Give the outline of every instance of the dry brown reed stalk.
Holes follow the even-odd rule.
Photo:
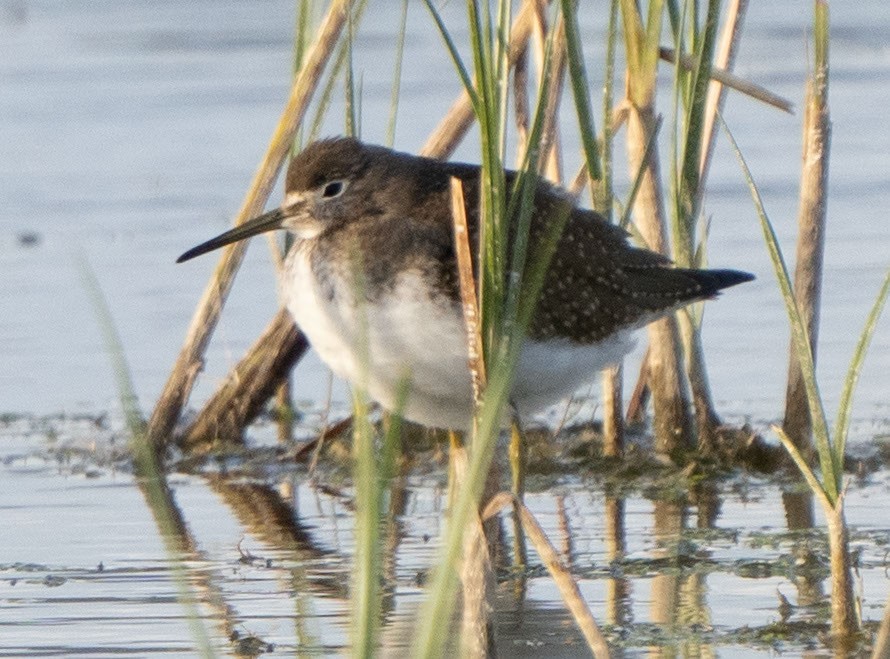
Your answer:
[[[713,402],[700,333],[689,311],[683,310],[677,314],[678,326],[682,337],[687,365],[687,374],[694,412],[698,451],[704,455],[714,455],[718,448],[718,431],[722,423]]]
[[[803,126],[803,149],[794,282],[794,294],[804,323],[808,331],[814,364],[817,356],[817,350],[827,203],[831,124],[828,100],[828,65],[826,56],[820,69],[818,61],[808,81]],[[801,367],[795,350],[791,349],[790,354],[783,429],[808,460],[813,459],[812,424]]]
[[[529,131],[530,115],[528,92],[529,72],[529,50],[527,46],[521,50],[514,62],[513,71],[513,84],[514,118],[516,126],[516,141],[518,145],[516,157],[516,166],[520,168],[525,156],[525,147],[527,143]]]
[[[647,248],[668,257],[667,226],[657,145],[653,139],[657,122],[655,107],[656,80],[662,19],[661,13],[650,17],[650,24],[644,25],[636,4],[630,0],[620,0],[627,64],[625,101],[628,108],[626,142],[630,172],[633,179],[642,171],[639,188],[633,206],[636,225]],[[649,340],[649,380],[654,410],[653,429],[656,453],[674,456],[679,450],[688,448],[692,432],[689,396],[684,375],[682,349],[676,317],[670,316],[650,324],[647,329]]]
[[[477,513],[472,516],[464,533],[463,551],[459,569],[462,588],[462,594],[460,656],[473,658],[497,656],[494,624],[491,619],[492,603],[494,599],[496,586],[490,552],[494,545],[489,540],[497,540],[488,529],[494,528],[492,524],[483,525],[484,519]],[[467,449],[458,442],[453,441],[449,451],[450,478],[449,483],[449,509],[456,501],[456,493],[466,484],[468,465]],[[495,480],[488,477],[482,501],[487,502],[496,490]]]
[[[473,272],[473,262],[470,244],[462,182],[456,176],[450,179],[451,205],[461,303],[466,333],[469,366],[473,391],[474,404],[478,407],[482,393],[486,384],[486,366],[483,359],[483,347],[475,278]]]
[[[843,510],[845,500],[843,495],[832,508],[823,505],[823,512],[825,513],[830,556],[832,590],[831,595],[832,633],[835,643],[842,647],[848,643],[855,633],[859,631],[859,618],[856,612],[856,601],[853,590],[852,571],[852,563],[849,546],[849,534]]]
[[[246,248],[246,243],[239,242],[225,248],[193,317],[183,346],[149,422],[148,436],[156,450],[162,450],[169,441],[174,427],[190,394],[196,377],[202,366],[203,355],[212,335]],[[315,42],[294,82],[289,98],[269,145],[236,218],[236,226],[259,214],[263,209],[283,164],[290,151],[294,137],[320,79],[323,70],[339,38],[353,0],[332,0]]]
[[[309,347],[304,334],[298,330],[289,312],[285,309],[280,309],[268,327],[249,350],[247,354],[229,374],[223,384],[205,405],[198,416],[187,428],[178,443],[185,452],[203,452],[211,449],[216,442],[240,444],[243,430],[262,410],[264,404],[275,392],[279,384],[286,379],[294,363],[299,360]],[[271,345],[277,346],[275,350],[266,349]]]
[[[675,454],[678,449],[687,448],[691,435],[690,401],[683,373],[683,358],[678,325],[673,315],[650,324],[647,329],[649,340],[649,384],[654,408],[653,429],[656,452],[668,455]],[[647,248],[658,253],[668,255],[667,232],[657,145],[652,145],[653,151],[645,170],[634,207],[636,222]],[[627,141],[629,165],[633,174],[639,171],[656,122],[653,95],[631,103],[628,116]]]
[[[286,445],[290,445],[293,441],[294,437],[293,432],[293,426],[295,418],[295,414],[292,403],[292,388],[289,376],[290,369],[287,370],[280,383],[275,389],[274,397],[275,401],[275,412],[277,431],[277,437],[279,444]]]
[[[567,187],[568,192],[575,198],[580,197],[590,180],[586,165],[587,164],[582,164]]]
[[[602,392],[603,426],[602,430],[603,444],[602,452],[605,457],[620,457],[624,450],[624,419],[622,390],[623,386],[623,361],[606,369],[602,373]],[[590,179],[586,164],[582,164],[572,181],[568,189],[574,198],[579,197],[585,186],[590,183]],[[617,129],[626,119],[626,111],[618,112],[613,113],[613,128]]]
[[[420,151],[420,155],[444,160],[449,158],[475,121],[475,117],[468,92],[463,90]],[[536,11],[536,4],[541,0],[526,0],[521,7],[511,29],[508,56],[511,67],[526,48],[532,29]]]
[[[649,349],[648,345],[641,362],[636,384],[627,405],[625,416],[625,421],[627,424],[642,423],[645,417],[645,412],[651,393],[648,386],[649,378]]]
[[[511,492],[520,501],[524,500],[524,496],[528,458],[528,449],[527,442],[522,430],[518,419],[514,419],[511,424],[511,435],[508,450],[508,458],[511,470]],[[514,510],[513,520],[514,532],[514,568],[521,571],[527,564],[527,545],[521,522]]]
[[[460,571],[463,599],[461,641],[461,655],[469,657],[495,656],[494,628],[489,613],[494,594],[494,577],[489,552],[491,547],[478,514],[472,516],[465,538]],[[452,217],[461,303],[466,333],[468,361],[473,391],[474,405],[478,410],[487,380],[477,294],[477,285],[473,270],[473,263],[462,182],[453,176],[450,183]],[[451,505],[455,500],[454,495],[465,485],[467,468],[467,451],[454,436],[449,451]],[[481,499],[484,503],[496,489],[496,468],[494,464],[486,481],[486,489]],[[473,423],[475,428],[476,418],[475,413]]]
[[[603,440],[602,454],[606,457],[622,457],[624,450],[624,425],[622,392],[623,380],[623,365],[620,363],[604,370],[601,390],[602,394],[603,422],[602,432]]]
[[[762,102],[789,113],[793,113],[793,103],[761,86],[735,75],[728,71],[718,67],[711,67],[711,79]],[[665,61],[675,64],[677,60],[675,50],[664,47],[659,49],[659,57]],[[695,60],[689,55],[684,54],[680,59],[680,66],[687,71],[692,71],[695,67]]]
[[[624,500],[613,496],[606,496],[604,503],[604,538],[606,559],[611,563],[619,561],[625,557],[626,545]],[[627,624],[630,618],[630,610],[629,597],[630,583],[626,577],[617,576],[608,579],[606,586],[606,600],[605,619],[608,624],[621,626]]]
[[[602,108],[603,126],[601,150],[602,176],[598,182],[591,179],[591,192],[594,208],[612,222],[613,216],[612,210],[614,205],[613,178],[614,169],[613,156],[614,136],[617,129],[615,119],[614,94],[615,66],[617,41],[618,2],[612,1],[610,5],[606,54],[605,59],[605,78],[602,97],[603,104]],[[603,371],[600,383],[603,411],[602,443],[603,455],[607,457],[620,457],[624,454],[625,430],[623,411],[623,393],[624,369],[622,358],[614,366]]]
[[[696,191],[696,207],[700,207],[701,199],[715,141],[713,127],[717,113],[721,111],[728,87],[790,113],[793,107],[789,101],[760,86],[732,74],[731,70],[738,47],[747,0],[733,0],[727,10],[720,50],[710,71],[711,82],[707,102],[699,178],[701,182]],[[684,335],[684,343],[687,347],[689,378],[696,414],[700,449],[711,450],[715,448],[717,429],[721,423],[712,403],[700,340],[692,329],[689,317],[684,314],[679,314],[680,326]],[[659,48],[659,58],[672,63],[677,63],[676,52],[668,48]],[[680,66],[689,72],[695,68],[695,60],[687,54],[680,57]],[[649,383],[638,380],[635,390],[644,394]],[[628,412],[627,418],[639,418],[641,414]],[[648,377],[648,368],[644,367],[640,372]],[[636,399],[642,400],[644,395]]]
[[[698,190],[699,196],[703,195],[705,187],[704,182],[707,177],[716,141],[716,133],[714,129],[717,115],[722,113],[727,93],[727,87],[715,72],[731,74],[740,45],[741,33],[748,5],[748,0],[731,0],[726,10],[726,16],[722,34],[711,72],[711,81],[709,85],[702,135],[703,148],[701,152],[699,175],[702,182]]]
[[[563,95],[567,57],[565,24],[564,17],[560,14],[553,39],[553,49],[550,61],[551,81],[545,111],[543,127],[541,133],[538,173],[553,183],[562,185],[561,144],[558,138],[558,122],[559,108]],[[536,57],[539,81],[544,78],[545,55],[547,36],[547,28],[544,3],[539,3],[537,9],[535,27],[531,41]]]
[[[583,598],[576,581],[534,516],[525,505],[510,493],[502,492],[491,498],[482,513],[483,521],[492,518],[510,504],[518,514],[525,532],[557,587],[567,608],[571,614],[594,656],[599,659],[610,657],[608,646],[587,604]]]
[[[606,368],[601,374],[601,393],[603,414],[602,429],[602,454],[606,457],[622,457],[624,453],[625,437],[625,426],[623,412],[623,389],[624,369],[623,360],[613,366]]]
[[[885,606],[883,619],[874,642],[871,659],[887,659],[890,655],[890,598],[889,596]]]
[[[530,109],[528,89],[530,77],[530,68],[529,63],[530,55],[534,55],[535,68],[539,80],[543,78],[544,53],[547,36],[546,3],[539,1],[535,5],[531,27],[528,37],[518,50],[515,58],[510,58],[513,65],[513,83],[514,115],[516,126],[516,138],[517,150],[515,159],[517,168],[521,168],[526,156],[530,125]],[[539,159],[539,168],[544,165],[546,158],[543,152]]]

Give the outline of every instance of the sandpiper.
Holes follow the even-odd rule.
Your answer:
[[[393,410],[406,377],[410,390],[401,412],[406,419],[431,427],[465,430],[471,425],[473,400],[454,246],[450,191],[450,177],[460,178],[464,187],[472,250],[478,250],[479,166],[421,158],[346,137],[314,142],[293,159],[288,170],[284,204],[182,254],[179,262],[260,233],[278,229],[287,230],[296,238],[287,257],[282,283],[285,303],[321,358],[338,376],[367,387],[368,394],[386,408]],[[567,397],[605,367],[618,361],[633,348],[632,332],[692,302],[715,297],[721,289],[753,279],[751,274],[732,270],[675,269],[665,256],[630,245],[626,233],[591,210],[579,208],[566,192],[540,179],[536,185],[529,244],[542,239],[551,223],[568,212],[568,220],[559,241],[519,358],[509,402],[521,419]]]

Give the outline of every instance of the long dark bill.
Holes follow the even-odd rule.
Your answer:
[[[177,258],[176,263],[181,263],[229,244],[263,233],[281,228],[282,223],[286,216],[285,212],[280,207],[250,220],[230,230],[187,251]]]

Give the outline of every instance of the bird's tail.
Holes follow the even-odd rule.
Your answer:
[[[696,282],[700,288],[690,299],[706,299],[714,297],[723,289],[756,279],[753,274],[741,271],[725,269],[674,269]]]

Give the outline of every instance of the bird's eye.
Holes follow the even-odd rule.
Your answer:
[[[334,182],[327,183],[324,188],[322,194],[323,198],[333,198],[338,196],[342,193],[344,189],[344,185],[342,181],[332,181]]]

